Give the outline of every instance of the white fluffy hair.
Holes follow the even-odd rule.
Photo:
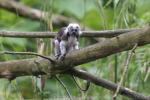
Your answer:
[[[67,33],[69,28],[71,27],[75,28],[78,27],[79,29],[79,35],[81,35],[82,34],[81,29],[79,25],[80,24],[75,23],[71,23],[66,27],[65,32],[66,33]]]

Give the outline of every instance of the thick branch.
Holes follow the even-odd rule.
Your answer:
[[[86,47],[82,49],[73,51],[67,54],[64,60],[65,61],[56,61],[55,65],[48,60],[40,58],[34,59],[29,59],[13,61],[1,62],[0,65],[0,76],[3,77],[4,77],[2,73],[9,71],[10,72],[16,76],[23,75],[30,75],[41,72],[52,74],[55,74],[61,72],[62,70],[66,70],[72,67],[82,64],[92,61],[97,60],[95,59],[106,57],[113,54],[127,50],[131,49],[135,44],[136,43],[140,46],[150,43],[150,27],[146,27],[146,28],[138,30],[138,31],[129,32],[125,34],[122,34],[116,37],[104,40],[103,42],[97,43],[93,45]],[[54,57],[50,57],[54,60],[56,60],[52,58]],[[66,67],[66,66],[70,66],[71,67]]]
[[[138,46],[144,45],[150,43],[150,27],[148,27],[143,29],[142,29],[138,31],[129,32],[125,34],[122,34],[118,36],[113,38],[107,39],[99,43],[97,43],[93,45],[87,47],[83,49],[74,51],[75,52],[68,53],[68,56],[67,54],[66,59],[64,65],[66,64],[67,65],[77,65],[89,62],[89,61],[93,61],[99,58],[107,57],[107,56],[120,52],[131,49],[137,42]]]
[[[0,36],[5,37],[12,37],[27,38],[54,38],[56,34],[56,32],[24,32],[8,31],[0,31]],[[127,32],[140,30],[141,29],[120,29],[118,30],[113,30],[97,31],[83,31],[83,34],[80,36],[85,37],[105,37],[107,38],[114,37]]]
[[[49,60],[41,58],[29,59],[12,61],[2,62],[0,64],[0,77],[9,78],[7,79],[12,79],[18,76],[27,75],[31,75],[48,74],[52,75],[58,73],[59,73],[72,67],[85,63],[96,60],[96,59],[106,57],[115,53],[116,53],[131,49],[137,42],[138,46],[141,46],[150,43],[150,27],[146,27],[146,28],[135,31],[129,32],[125,34],[122,34],[116,37],[107,39],[102,42],[86,47],[82,49],[73,51],[67,54],[66,57],[63,62],[59,61],[56,61],[56,63],[51,63]],[[132,96],[127,94],[126,93],[122,88],[121,88],[119,92],[125,94],[130,97]],[[109,88],[113,90],[118,86],[113,87],[115,88]],[[52,58],[53,57],[50,57],[54,60],[56,60]],[[102,83],[101,86],[103,86]],[[125,92],[120,92],[123,91]]]
[[[92,75],[87,72],[82,70],[72,69],[68,71],[67,70],[67,74],[70,74],[85,80],[87,80],[96,85],[101,86],[109,90],[115,91],[116,90],[118,85],[109,81],[105,80],[101,78],[98,78]],[[120,86],[119,94],[129,97],[136,100],[149,100],[150,98],[150,96],[148,97],[142,95],[138,93],[127,88],[121,87]]]
[[[17,2],[13,0],[0,0],[0,7],[7,10],[12,12],[18,15],[23,17],[32,19],[33,20],[41,21],[45,21],[44,15],[48,13],[43,12],[39,10],[28,7],[24,5],[19,2]],[[68,20],[69,19],[65,17],[60,15],[53,15],[52,18],[53,24],[58,26],[61,25],[65,25],[63,24],[67,25],[65,24],[69,23],[71,22]]]

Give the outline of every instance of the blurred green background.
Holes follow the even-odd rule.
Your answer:
[[[150,0],[20,0],[20,2],[31,7],[50,12],[50,14],[58,14],[63,15],[75,20],[80,24],[84,25],[84,27],[88,27],[94,30],[122,29],[131,28],[138,28],[145,27],[150,21]],[[0,79],[0,100],[22,100],[23,98],[28,99],[44,99],[68,98],[65,91],[56,79],[54,78],[47,79],[45,87],[43,91],[40,91],[40,80],[32,76],[26,76],[24,77],[19,77],[14,80],[10,83],[5,79]],[[136,52],[131,61],[125,80],[123,84],[124,86],[141,93],[145,95],[150,95],[150,77],[145,77],[148,73],[148,68],[150,71],[150,45],[147,45],[136,49]],[[115,82],[119,81],[122,74],[124,62],[127,56],[127,52],[123,52],[114,55],[85,64],[78,67],[86,70],[97,77],[101,77],[108,80]],[[17,15],[0,8],[0,30],[25,31],[49,31],[47,25],[39,21],[35,21],[17,16]],[[67,75],[59,75],[60,78],[64,83],[73,97],[81,98],[81,100],[85,100],[89,99],[96,100],[109,100],[113,97],[113,92],[98,86],[91,84],[91,86],[87,92],[81,92],[76,86],[71,76]],[[36,43],[36,39],[20,38],[8,38],[0,37],[0,51],[28,51],[37,52]],[[34,56],[24,56],[0,55],[0,61],[5,61],[17,59],[30,58]],[[96,42],[93,38],[82,38],[80,40],[81,44],[81,48],[87,46]],[[49,39],[44,39],[48,47],[48,48],[45,54],[48,55],[52,54],[52,46],[50,46]],[[80,86],[84,87],[86,81],[76,79]],[[117,100],[130,100],[129,98],[119,95]],[[53,31],[57,31],[60,27],[53,26]]]

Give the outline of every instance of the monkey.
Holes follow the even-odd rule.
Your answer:
[[[79,49],[79,38],[82,33],[79,25],[75,23],[71,23],[66,27],[64,27],[59,30],[54,40],[54,47],[55,57],[60,60],[63,60],[66,54],[71,51],[74,50]],[[89,89],[90,85],[90,81],[87,81],[87,83],[85,89],[82,89],[78,84],[74,76],[72,76],[72,77],[75,82],[75,83],[80,90],[83,91],[87,91]],[[56,75],[57,80],[59,80],[59,79]]]
[[[55,57],[60,60],[63,60],[66,54],[71,51],[74,50],[79,49],[79,37],[82,33],[80,27],[77,23],[71,23],[66,27],[64,27],[59,30],[54,40],[54,47]]]

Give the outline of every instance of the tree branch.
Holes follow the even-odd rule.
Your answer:
[[[0,55],[5,54],[19,55],[31,55],[38,56],[42,58],[46,59],[53,63],[54,63],[56,62],[49,57],[44,56],[40,54],[33,52],[16,52],[4,51],[5,52],[0,52]]]
[[[68,53],[65,60],[61,62],[58,61],[55,65],[50,62],[49,60],[41,58],[37,58],[21,60],[2,62],[0,64],[0,77],[9,78],[14,78],[19,76],[28,75],[50,74],[55,74],[61,72],[63,71],[61,70],[66,70],[71,67],[91,61],[108,56],[112,54],[120,52],[131,49],[135,43],[137,43],[139,47],[140,46],[150,43],[150,28],[146,28],[138,30],[131,32],[129,32],[113,38],[112,39],[108,39],[100,43],[98,43],[88,47]],[[38,10],[27,7],[23,5],[12,0],[0,0],[0,7],[8,10],[18,14],[20,16],[29,18],[35,20],[40,20],[45,21],[43,14],[45,13]],[[117,87],[117,85],[112,83],[113,84],[106,84],[112,82],[107,82],[103,80],[101,81],[97,78],[90,77],[89,74],[84,72],[84,73],[79,72],[79,76],[76,71],[76,76],[77,76],[83,79],[91,78],[91,80],[90,81],[97,85],[99,85],[111,90],[115,91]],[[134,98],[145,100],[150,98],[148,97],[143,96],[125,88],[121,87],[119,91],[120,94],[125,95],[129,97]],[[53,24],[57,25],[66,24],[70,23],[70,22],[67,17],[56,15],[52,16]],[[65,67],[68,66],[67,68]],[[75,76],[75,71],[74,74]],[[103,83],[101,82],[104,81]]]
[[[44,17],[44,15],[48,14],[46,13],[48,12],[45,12],[35,9],[29,7],[24,5],[19,2],[17,2],[13,0],[0,0],[0,7],[7,10],[12,12],[20,16],[34,20],[40,21],[44,21],[44,22],[46,21]],[[70,23],[70,20],[67,18],[63,16],[59,15],[54,15],[53,13],[52,20],[53,24],[58,26]]]
[[[133,54],[137,46],[137,44],[135,44],[132,50],[129,52],[128,57],[124,66],[123,74],[122,75],[119,83],[116,90],[115,94],[113,96],[113,100],[116,100],[116,98],[118,94],[122,84],[124,80],[124,78],[127,72],[130,61]]]
[[[73,99],[69,91],[66,86],[58,76],[55,76],[55,77],[57,80],[62,86],[65,90],[67,94],[70,99],[70,100],[74,100]]]
[[[87,80],[96,85],[101,86],[109,90],[114,91],[116,90],[118,85],[109,81],[105,80],[101,78],[98,78],[92,75],[85,71],[81,70],[73,69],[71,69],[69,70],[65,73],[70,74],[82,79]],[[142,95],[134,91],[127,88],[121,87],[120,86],[119,94],[126,96],[135,100],[148,100],[150,99],[150,95],[149,97],[147,96]]]
[[[109,38],[101,42],[84,48],[79,50],[75,50],[67,54],[64,60],[65,61],[56,61],[56,63],[55,64],[50,62],[49,60],[41,58],[36,58],[20,60],[3,62],[0,63],[0,77],[8,78],[9,79],[13,79],[16,77],[26,75],[33,75],[48,74],[52,75],[58,73],[62,73],[60,72],[65,71],[75,66],[92,61],[97,60],[95,59],[106,57],[113,54],[124,51],[132,49],[132,48],[137,42],[138,46],[140,46],[145,45],[150,43],[150,27],[148,27],[135,31],[129,32],[125,34],[122,34],[118,36],[113,38]],[[125,94],[130,97],[134,99],[135,95],[130,95],[126,94],[126,91],[122,92],[120,91],[123,91],[121,87],[118,93]],[[108,87],[114,90],[118,87],[116,86],[113,88]],[[56,60],[51,56],[50,58],[53,60]],[[101,84],[102,87],[103,86],[105,84]],[[139,98],[142,96],[137,96]]]
[[[56,32],[25,32],[9,31],[0,31],[0,36],[5,37],[10,37],[25,38],[54,38],[56,34]],[[104,37],[109,38],[117,36],[124,33],[132,31],[137,31],[141,29],[120,29],[118,30],[112,30],[96,31],[83,31],[83,35],[82,33],[81,37]]]
[[[46,13],[48,12],[40,11],[40,10],[29,7],[13,0],[9,1],[11,0],[0,0],[0,7],[4,9],[12,12],[20,16],[34,20],[41,21],[45,21],[44,15],[48,14]],[[37,37],[40,38],[44,38],[48,37],[53,38],[55,36],[55,32],[25,32],[17,32],[5,31],[1,31],[0,34],[0,36],[7,37],[24,37],[33,38]],[[135,30],[139,30],[137,29],[122,29],[118,30],[115,31],[113,30],[97,31],[84,31],[83,34],[84,37],[113,37],[121,34],[127,32]],[[60,15],[53,14],[52,19],[53,24],[57,26],[63,25],[67,25],[69,23],[75,21],[71,19],[70,19],[67,17]]]
[[[47,12],[45,12],[32,8],[29,7],[13,0],[9,1],[11,0],[0,0],[0,7],[4,9],[12,12],[20,16],[34,20],[40,21],[44,21],[44,22],[46,21],[44,17],[46,14],[47,16]],[[7,37],[20,37],[37,38],[35,37],[40,38],[47,38],[45,37],[53,38],[55,36],[54,32],[50,33],[52,32],[15,32],[1,31],[0,34],[0,36]],[[106,37],[108,38],[116,36],[123,33],[135,30],[138,30],[136,29],[122,29],[118,30],[115,31],[113,30],[101,31],[94,31],[88,32],[90,31],[84,31],[82,36],[87,37]],[[54,25],[59,26],[66,25],[71,22],[73,22],[75,21],[64,16],[60,15],[53,14],[52,17],[52,21]],[[88,29],[90,28],[85,28]]]
[[[54,74],[59,73],[72,67],[82,64],[92,61],[97,60],[95,59],[103,58],[116,53],[132,49],[132,48],[136,42],[137,43],[139,47],[140,46],[150,43],[150,27],[148,27],[141,29],[141,30],[129,32],[125,34],[122,34],[116,37],[107,39],[102,42],[89,46],[79,50],[75,50],[67,54],[64,60],[65,61],[56,61],[56,63],[54,64],[49,61],[49,60],[41,58],[37,58],[20,60],[3,62],[0,63],[0,77],[4,77],[4,73],[9,71],[13,76],[32,75],[38,74],[41,73],[45,73],[53,75]],[[50,58],[55,61],[55,58],[51,56]],[[67,66],[69,67],[66,67]]]

